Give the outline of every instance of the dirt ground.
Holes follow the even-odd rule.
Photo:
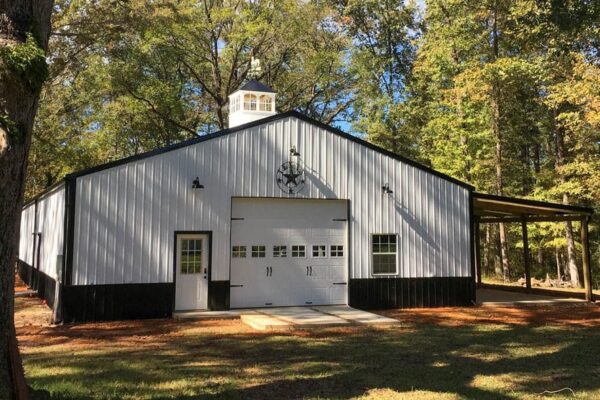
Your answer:
[[[421,323],[434,324],[442,326],[459,326],[479,324],[502,324],[532,326],[572,326],[591,327],[600,326],[600,305],[580,304],[565,304],[510,307],[502,306],[491,306],[463,308],[458,307],[442,308],[433,308],[402,310],[388,310],[379,313],[409,323]]]
[[[384,315],[399,319],[402,326],[381,328],[352,327],[302,331],[260,332],[247,327],[238,320],[179,320],[165,319],[74,324],[50,325],[50,311],[40,299],[33,297],[16,298],[16,327],[28,381],[34,389],[35,399],[256,399],[409,399],[538,399],[541,392],[569,387],[576,391],[578,399],[600,399],[600,362],[597,358],[599,347],[600,306],[575,304],[545,306],[446,308],[379,311]],[[567,399],[571,395],[562,393],[553,397]]]
[[[29,290],[28,288],[18,275],[16,275],[15,278],[15,293],[19,293],[24,292]]]
[[[178,332],[185,326],[192,327],[199,322],[167,319],[69,324],[50,326],[51,312],[41,299],[34,297],[26,297],[17,302],[15,320],[19,340],[28,345],[35,345],[43,334],[45,345],[68,338],[73,346],[86,345],[95,340],[103,340],[117,336],[130,342],[140,342],[147,345],[149,338],[156,342],[168,341],[170,336],[178,336]],[[600,306],[584,304],[566,304],[560,305],[508,307],[460,307],[384,310],[376,312],[399,320],[407,325],[420,324],[429,324],[448,327],[487,324],[494,324],[528,326],[559,326],[600,327]],[[229,333],[262,335],[269,335],[249,328],[238,320],[210,320],[202,322],[203,327],[213,327],[223,334]],[[318,334],[310,331],[296,331],[290,335],[313,335]],[[341,332],[354,327],[336,329]]]

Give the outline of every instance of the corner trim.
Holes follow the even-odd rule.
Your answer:
[[[63,256],[63,271],[61,279],[64,286],[72,285],[73,265],[74,233],[75,223],[76,180],[77,179],[65,179],[65,196],[64,227]]]

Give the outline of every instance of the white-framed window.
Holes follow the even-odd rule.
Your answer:
[[[232,246],[232,257],[235,258],[245,258],[247,254],[247,246],[237,245],[236,246]]]
[[[315,258],[323,258],[327,257],[327,246],[325,245],[313,245],[312,248],[312,257]]]
[[[264,258],[266,255],[266,246],[262,245],[253,245],[251,249],[251,256],[254,258]]]
[[[372,234],[372,275],[389,275],[397,273],[397,234]]]
[[[339,258],[344,257],[344,246],[342,245],[330,245],[330,257],[335,258]]]
[[[202,272],[202,239],[181,239],[181,252],[180,256],[181,258],[180,262],[181,274],[193,274]]]
[[[272,101],[271,96],[265,95],[261,95],[259,99],[259,110],[262,111],[272,111]]]
[[[292,245],[291,248],[291,256],[294,257],[298,258],[302,258],[306,257],[306,246],[304,245]]]
[[[256,111],[257,109],[257,96],[252,94],[245,94],[244,97],[244,110]]]
[[[273,248],[273,257],[276,258],[283,258],[287,257],[287,246],[285,245],[274,245]]]

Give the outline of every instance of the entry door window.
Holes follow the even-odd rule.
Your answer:
[[[202,239],[181,239],[180,269],[182,274],[197,274],[202,272],[203,265],[202,264]]]

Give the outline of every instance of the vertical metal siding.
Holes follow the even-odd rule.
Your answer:
[[[31,266],[33,263],[33,235],[35,227],[35,201],[23,209],[21,215],[19,249],[18,258],[24,262]]]
[[[65,190],[64,185],[60,185],[48,194],[38,200],[38,230],[41,234],[40,259],[36,267],[47,275],[56,280],[59,276],[59,272],[62,268],[62,263],[58,256],[63,254],[64,230],[65,194]]]
[[[60,185],[23,209],[21,217],[19,252],[19,259],[30,265],[34,263],[34,247],[33,232],[41,233],[41,242],[39,250],[39,259],[34,267],[54,279],[58,279],[62,264],[58,258],[63,253],[64,231],[65,192],[64,185]],[[37,220],[37,231],[36,227],[36,218]]]
[[[73,284],[172,282],[173,230],[213,230],[213,280],[229,280],[229,241],[231,197],[289,197],[276,186],[275,173],[280,164],[287,161],[290,147],[296,145],[306,172],[306,187],[296,198],[327,198],[350,199],[351,215],[351,278],[370,278],[370,242],[372,233],[397,233],[399,241],[398,277],[466,277],[470,276],[468,205],[468,190],[434,175],[394,159],[296,118],[290,117],[77,178]],[[191,182],[197,175],[205,189],[191,190]],[[393,195],[384,195],[380,187],[389,182]]]

